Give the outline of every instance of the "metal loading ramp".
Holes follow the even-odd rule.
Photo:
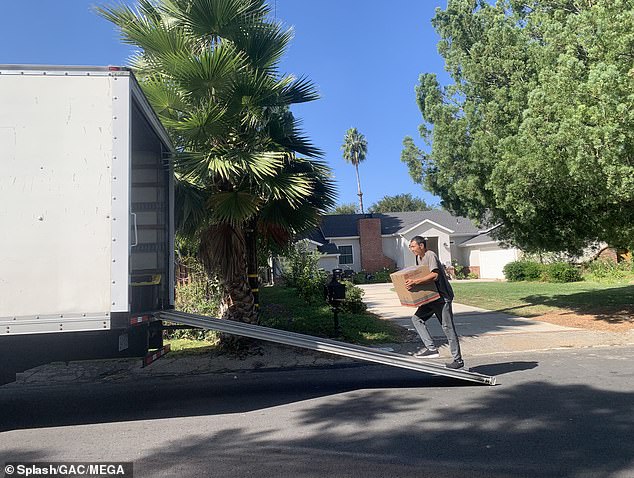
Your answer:
[[[421,372],[495,386],[496,378],[468,371],[449,369],[443,366],[394,353],[332,340],[250,324],[220,319],[177,311],[163,311],[158,314],[160,318],[169,321],[211,330],[308,349],[396,367],[404,368]]]

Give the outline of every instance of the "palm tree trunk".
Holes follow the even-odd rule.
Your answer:
[[[358,188],[358,194],[360,207],[360,211],[363,215],[364,211],[362,197],[363,193],[361,191],[359,174],[358,169],[358,164],[355,164],[356,175]]]
[[[221,306],[221,314],[223,319],[225,319],[254,324],[257,323],[257,315],[255,311],[254,299],[250,288],[245,276],[245,280],[235,280],[231,283],[225,284],[225,292]]]
[[[248,275],[248,241],[245,241],[246,250],[236,252],[242,254],[242,260],[239,261],[239,268],[229,280],[224,280],[224,292],[221,307],[222,318],[235,321],[253,324],[257,324],[258,320],[255,302]]]
[[[246,323],[257,324],[257,315],[255,311],[252,294],[245,273],[244,280],[236,280],[231,283],[225,283],[224,288],[225,292],[220,306],[221,318],[223,319]],[[230,334],[220,333],[220,345],[223,349],[235,352],[248,349],[253,345],[253,339]]]
[[[210,226],[201,237],[200,256],[208,276],[213,277],[217,275],[222,284],[223,294],[220,307],[221,318],[248,323],[257,323],[257,314],[255,308],[253,295],[247,278],[247,243],[244,229],[223,224]]]

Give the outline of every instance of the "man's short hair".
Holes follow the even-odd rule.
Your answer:
[[[409,241],[411,242],[415,242],[420,245],[422,244],[426,249],[427,247],[427,239],[421,236],[415,236]]]

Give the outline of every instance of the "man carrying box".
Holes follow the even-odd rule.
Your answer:
[[[416,285],[432,282],[435,282],[440,298],[434,301],[423,304],[416,311],[412,318],[413,325],[422,339],[425,348],[415,354],[416,357],[425,358],[432,358],[440,356],[426,325],[426,321],[435,314],[441,324],[448,341],[453,361],[446,364],[446,368],[457,369],[464,367],[459,342],[453,320],[452,302],[454,294],[443,268],[436,254],[426,248],[427,242],[422,236],[414,236],[410,242],[409,248],[416,256],[417,266],[420,258],[421,264],[428,267],[430,273],[423,277],[406,279],[405,284],[408,289],[412,289]]]

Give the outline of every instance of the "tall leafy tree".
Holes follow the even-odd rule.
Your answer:
[[[594,239],[625,246],[634,244],[634,65],[634,2],[630,0],[603,0],[581,1],[560,0],[538,1],[500,0],[494,5],[484,0],[449,0],[446,10],[437,10],[433,23],[441,39],[438,47],[454,83],[442,88],[434,74],[423,74],[416,89],[417,101],[425,122],[421,127],[421,135],[431,146],[431,152],[425,154],[406,138],[402,159],[410,165],[410,173],[441,198],[443,206],[457,213],[490,224],[502,223],[497,236],[530,251],[545,250],[575,252]]]
[[[343,204],[337,205],[336,207],[327,213],[328,214],[332,215],[343,214],[355,214],[358,212],[357,205],[354,203],[345,203]]]
[[[423,184],[424,175],[423,174],[423,160],[426,157],[424,151],[417,147],[412,137],[406,136],[403,141],[403,149],[401,153],[401,161],[407,165],[410,176],[415,183]],[[422,129],[420,134],[425,137],[425,133]]]
[[[380,200],[369,208],[369,212],[375,213],[396,212],[419,211],[429,210],[431,209],[423,199],[413,197],[410,193],[406,193],[404,194],[399,194],[392,196],[385,196]]]
[[[174,159],[177,176],[176,196],[179,232],[196,240],[201,258],[209,274],[218,276],[224,286],[223,317],[255,324],[258,320],[254,292],[257,282],[247,280],[257,275],[257,242],[284,245],[296,233],[316,225],[320,214],[334,204],[334,191],[329,169],[317,159],[321,154],[303,134],[288,107],[293,104],[315,100],[318,96],[309,79],[278,74],[279,62],[291,38],[291,32],[267,19],[269,9],[263,0],[139,0],[136,9],[125,5],[98,7],[97,12],[118,26],[124,41],[140,48],[131,64],[147,96],[172,138],[179,152]]]
[[[351,128],[347,130],[342,147],[344,160],[349,163],[353,164],[355,167],[357,181],[360,213],[364,213],[362,197],[363,194],[361,190],[358,168],[359,164],[366,159],[367,151],[367,142],[363,134],[362,134],[355,128]]]

